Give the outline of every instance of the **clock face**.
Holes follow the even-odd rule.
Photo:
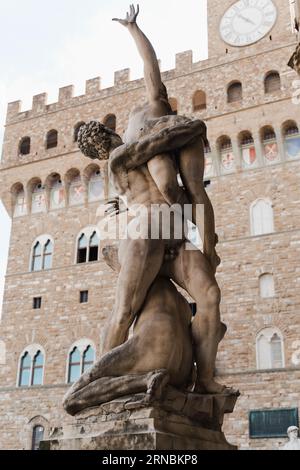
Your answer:
[[[220,24],[220,33],[223,40],[230,45],[238,47],[249,45],[258,41],[271,31],[276,21],[277,17],[277,8],[271,0],[241,0],[234,3],[227,11],[223,17]]]

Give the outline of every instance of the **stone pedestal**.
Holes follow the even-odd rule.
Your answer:
[[[234,408],[238,394],[226,395],[199,395],[191,393],[182,393],[168,386],[163,400],[151,402],[146,394],[140,394],[120,398],[95,408],[91,408],[77,415],[74,419],[74,424],[53,430],[50,440],[41,443],[41,449],[48,450],[236,450],[235,446],[229,444],[221,430],[225,413],[231,413]]]

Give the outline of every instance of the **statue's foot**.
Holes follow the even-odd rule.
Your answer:
[[[237,391],[230,387],[217,383],[214,379],[209,379],[211,380],[197,380],[194,390],[194,393],[203,394],[234,394],[238,393]]]
[[[150,373],[149,373],[148,377],[147,386],[147,401],[159,400],[162,398],[163,392],[166,386],[169,382],[169,375],[166,369],[160,369],[162,370],[157,370]]]

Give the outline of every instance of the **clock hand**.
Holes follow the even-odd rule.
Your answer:
[[[238,18],[239,17],[245,21],[249,23],[254,25],[254,26],[256,25],[253,21],[248,18],[247,18],[244,16],[240,14],[238,14]]]

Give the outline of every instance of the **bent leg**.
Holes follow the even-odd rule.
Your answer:
[[[218,346],[220,339],[224,333],[224,328],[221,323],[219,306],[220,302],[220,291],[208,261],[204,255],[199,251],[187,251],[183,245],[177,257],[173,262],[169,264],[169,268],[164,270],[164,275],[170,275],[175,282],[185,289],[197,304],[197,313],[192,323],[192,333],[194,345],[194,350],[197,367],[197,376],[196,391],[202,393],[222,393],[225,387],[216,383],[214,377],[215,364]]]
[[[203,250],[205,255],[210,261],[215,273],[216,268],[219,263],[219,259],[216,254],[215,249],[216,244],[215,225],[214,213],[212,205],[205,190],[203,182],[204,170],[204,147],[202,138],[198,138],[191,144],[181,149],[179,160],[180,175],[193,205],[193,221],[197,226],[203,242]],[[196,205],[204,205],[204,221],[200,209]]]
[[[72,416],[85,409],[103,404],[111,401],[121,396],[132,395],[139,393],[147,392],[148,396],[148,402],[161,398],[162,393],[164,388],[167,384],[169,379],[168,373],[163,369],[158,371],[152,371],[148,373],[136,375],[131,375],[116,377],[102,377],[87,385],[82,389],[67,396],[64,400],[64,409]]]
[[[156,277],[159,271],[163,261],[165,248],[164,240],[138,239],[136,240],[129,239],[121,241],[119,252],[121,267],[118,279],[116,291],[116,302],[111,317],[108,322],[103,343],[103,354],[122,344],[127,340],[129,330],[138,312],[141,308],[146,297],[149,288]]]

